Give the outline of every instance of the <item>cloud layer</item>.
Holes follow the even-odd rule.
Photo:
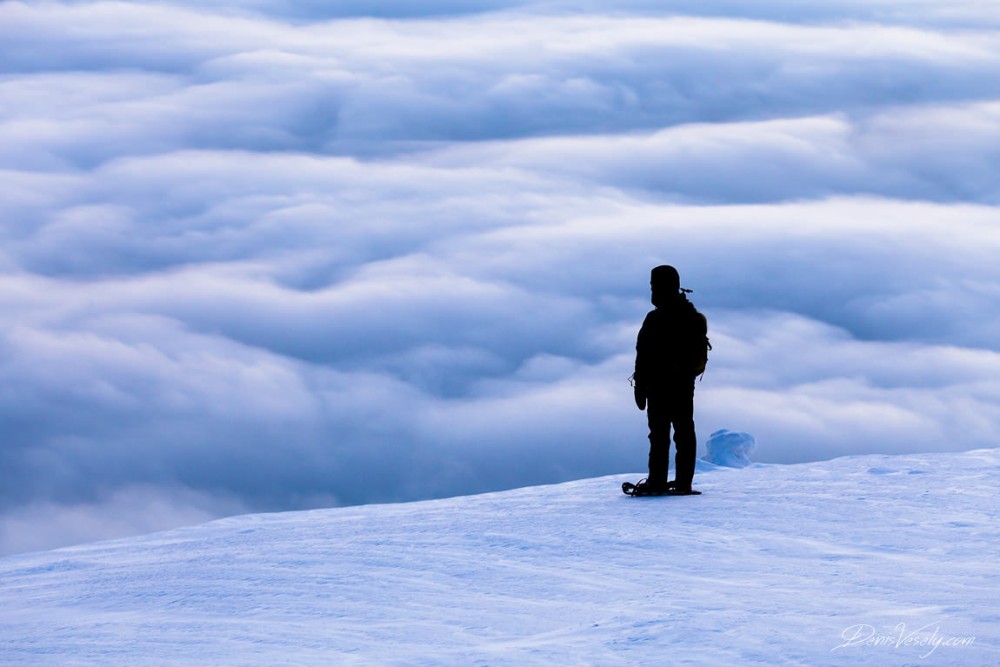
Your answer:
[[[0,552],[13,552],[161,528],[229,513],[434,497],[640,469],[644,460],[644,418],[632,405],[628,386],[635,332],[647,308],[648,268],[673,262],[710,322],[714,351],[696,403],[699,434],[730,427],[757,435],[762,461],[800,461],[853,453],[965,449],[998,444],[1000,389],[1000,213],[996,184],[1000,177],[1000,34],[985,4],[904,2],[811,4],[657,3],[498,3],[335,3],[250,2],[207,11],[192,3],[5,3],[0,6],[0,199],[4,203],[0,274]]]

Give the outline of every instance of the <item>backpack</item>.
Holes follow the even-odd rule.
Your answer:
[[[708,352],[712,350],[712,346],[707,335],[707,319],[702,313],[695,311],[697,317],[701,325],[700,330],[695,339],[691,341],[691,357],[693,364],[693,371],[695,376],[703,377],[708,361]],[[705,334],[700,334],[702,330]]]

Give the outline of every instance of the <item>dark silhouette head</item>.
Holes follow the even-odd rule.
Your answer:
[[[650,282],[651,284],[651,300],[653,305],[658,307],[665,304],[674,299],[680,294],[680,281],[678,272],[674,267],[667,265],[661,265],[652,269]]]

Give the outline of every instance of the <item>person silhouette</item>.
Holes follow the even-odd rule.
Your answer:
[[[634,382],[634,394],[637,407],[647,413],[649,439],[648,478],[637,485],[637,495],[671,492],[679,494],[698,493],[692,490],[697,442],[693,415],[695,379],[703,371],[707,355],[707,320],[686,297],[687,290],[681,290],[679,273],[673,266],[661,265],[652,269],[650,277],[652,310],[646,315],[637,337]],[[675,448],[675,481],[668,482],[671,426]]]

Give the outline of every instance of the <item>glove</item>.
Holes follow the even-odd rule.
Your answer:
[[[634,389],[634,396],[635,402],[639,410],[641,411],[645,409],[647,400],[645,392],[641,388],[637,386]]]

